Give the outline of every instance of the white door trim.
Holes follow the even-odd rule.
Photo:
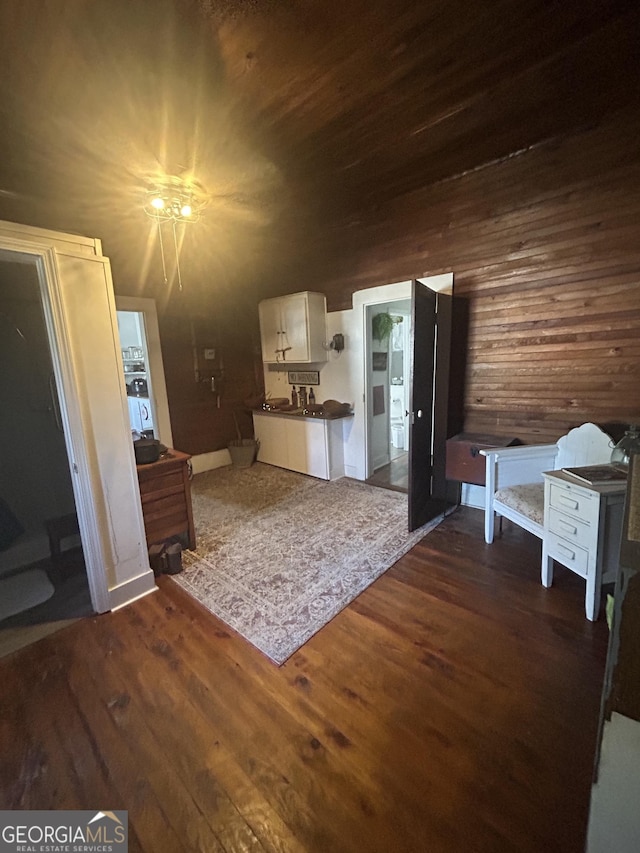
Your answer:
[[[364,480],[373,475],[371,454],[369,406],[366,397],[369,390],[368,385],[368,375],[370,355],[368,349],[367,307],[408,299],[411,299],[411,279],[391,284],[383,285],[354,292],[352,299],[353,309],[360,312],[362,328],[363,353],[362,364],[363,410],[364,423],[363,434],[363,458],[365,475]],[[451,293],[453,288],[453,272],[438,275],[418,277],[416,280],[437,292]],[[412,381],[409,375],[409,383]]]
[[[60,406],[60,412],[67,451],[92,604],[95,612],[107,612],[110,608],[110,600],[106,577],[103,568],[103,556],[99,545],[101,536],[91,488],[91,472],[88,466],[89,453],[85,438],[83,420],[78,396],[74,391],[77,381],[66,320],[60,294],[60,281],[55,248],[0,234],[0,259],[35,265],[39,281],[46,327],[49,339],[52,362]],[[95,259],[88,255],[84,259]]]
[[[100,254],[100,241],[0,221],[0,258],[35,265],[38,275],[65,440],[92,603],[96,612],[104,612],[156,589],[149,565],[133,448],[130,438],[122,365],[118,368],[119,343],[109,260]]]
[[[360,313],[363,346],[362,369],[363,409],[363,456],[364,480],[372,475],[369,405],[367,397],[369,390],[369,384],[368,380],[370,359],[368,340],[367,309],[368,307],[411,298],[411,281],[405,281],[357,291],[353,295],[353,308]]]

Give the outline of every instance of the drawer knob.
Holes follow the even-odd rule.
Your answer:
[[[558,519],[558,524],[562,527],[568,532],[574,535],[577,534],[577,527],[567,522],[563,519]]]

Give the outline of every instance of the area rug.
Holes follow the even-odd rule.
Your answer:
[[[29,609],[48,600],[54,594],[54,588],[44,571],[37,569],[26,571],[2,578],[0,582],[0,621]]]
[[[410,534],[407,530],[407,496],[346,478],[328,482],[256,462],[251,468],[225,467],[194,476],[192,494],[198,550],[183,552],[183,572],[172,578],[203,605],[279,665],[283,662],[441,521],[441,517]]]

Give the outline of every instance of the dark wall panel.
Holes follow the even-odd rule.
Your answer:
[[[243,437],[252,436],[252,420],[243,402],[263,389],[262,367],[260,360],[257,308],[254,304],[252,310],[213,307],[208,311],[167,311],[159,320],[174,446],[193,455],[225,448],[230,440],[236,438],[236,421]],[[204,349],[215,349],[215,358],[209,361],[204,358]]]

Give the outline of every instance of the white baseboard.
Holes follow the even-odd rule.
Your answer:
[[[227,448],[222,450],[200,454],[191,457],[192,470],[194,475],[200,473],[217,468],[226,466],[231,464],[231,457]]]
[[[113,588],[109,589],[108,593],[109,597],[110,609],[115,610],[136,600],[156,590],[156,586],[153,571],[149,570],[136,577],[126,581]]]

